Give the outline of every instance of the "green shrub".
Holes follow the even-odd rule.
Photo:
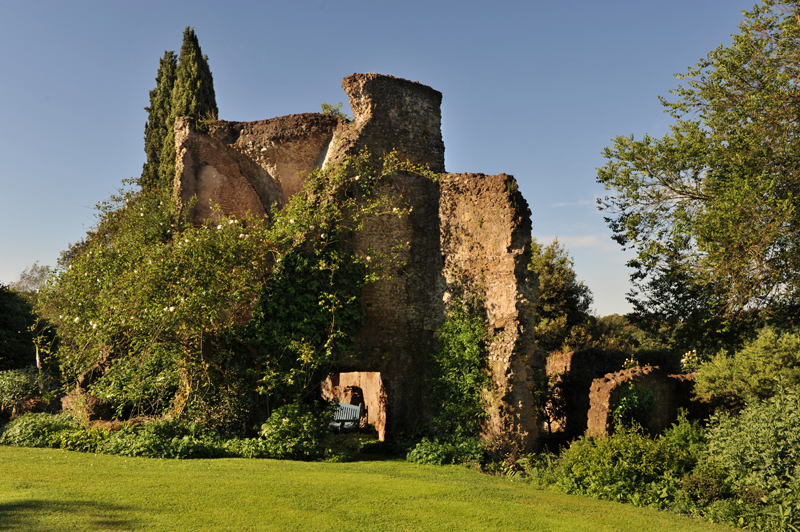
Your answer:
[[[228,455],[247,459],[264,458],[268,457],[264,439],[259,438],[234,438],[223,441],[223,447]]]
[[[11,407],[20,399],[24,397],[38,392],[39,370],[35,366],[19,369],[14,369],[0,372],[0,409],[6,409]]]
[[[101,452],[104,444],[108,439],[110,435],[110,431],[99,428],[81,428],[79,429],[65,429],[51,434],[48,440],[50,447],[57,447],[63,449],[81,452],[94,453]]]
[[[611,406],[612,416],[612,426],[614,429],[625,428],[630,428],[635,425],[646,426],[655,402],[655,396],[652,390],[635,384],[631,382],[627,382],[622,385],[618,394]]]
[[[730,481],[728,480],[727,471],[718,464],[714,462],[710,462],[701,465],[682,478],[682,489],[692,504],[703,507],[709,505],[715,501],[730,498],[734,494]]]
[[[174,420],[162,420],[148,423],[138,426],[129,426],[111,434],[98,450],[103,453],[127,456],[135,456],[155,458],[174,458],[178,459],[195,458],[210,458],[221,457],[227,454],[223,443],[216,435],[206,430],[196,423],[184,424]]]
[[[697,462],[696,450],[679,443],[681,439],[693,433],[692,428],[680,427],[688,422],[683,418],[671,434],[653,439],[644,434],[640,428],[622,428],[609,437],[595,439],[582,438],[573,443],[562,455],[558,467],[558,478],[556,488],[565,492],[587,495],[599,498],[632,503],[638,506],[667,507],[680,487],[681,479]]]
[[[430,385],[434,403],[438,406],[431,427],[434,433],[447,438],[473,438],[480,433],[482,421],[488,417],[485,411],[482,397],[490,382],[486,369],[486,343],[489,338],[485,323],[485,309],[481,300],[460,289],[454,289],[446,319],[437,330],[438,345],[432,356]]]
[[[306,460],[317,460],[325,457],[329,438],[328,424],[331,418],[331,413],[326,410],[320,411],[310,406],[299,403],[293,403],[274,410],[267,421],[262,425],[261,434],[264,440],[265,455],[270,458],[281,459]]]
[[[467,463],[480,463],[486,460],[486,452],[478,438],[461,438],[441,439],[435,438],[431,440],[424,438],[407,454],[407,460],[418,464],[437,465]]]
[[[727,398],[736,406],[742,406],[749,401],[766,399],[777,393],[781,386],[794,386],[800,384],[800,334],[780,333],[769,327],[760,331],[756,339],[749,342],[733,356],[729,356],[723,351],[701,365],[695,386],[695,394],[707,400],[719,396]]]
[[[731,480],[740,488],[747,487],[770,494],[770,499],[786,490],[798,490],[800,477],[800,388],[781,391],[774,397],[766,401],[751,403],[737,417],[725,413],[713,416],[708,431],[708,455],[719,462],[729,473]]]
[[[80,430],[80,425],[74,418],[67,414],[55,415],[40,413],[38,414],[26,414],[8,423],[0,436],[0,444],[27,447],[54,447],[55,437],[60,431],[71,430]]]

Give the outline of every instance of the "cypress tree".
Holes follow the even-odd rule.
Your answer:
[[[159,171],[161,154],[168,131],[172,129],[172,125],[169,121],[172,107],[172,92],[176,79],[177,57],[173,51],[165,51],[163,59],[161,57],[156,80],[156,88],[150,91],[150,106],[145,108],[148,113],[148,120],[145,126],[145,150],[147,158],[139,182],[143,190],[148,191],[155,189],[159,181]]]
[[[168,121],[169,127],[165,137],[160,159],[160,176],[161,182],[166,189],[171,187],[175,174],[175,157],[176,159],[174,128],[175,118],[182,116],[190,116],[196,118],[216,117],[218,112],[213,85],[213,79],[208,63],[208,57],[202,54],[198,40],[192,28],[187,27],[184,32],[177,69],[175,81],[171,97],[171,113]]]

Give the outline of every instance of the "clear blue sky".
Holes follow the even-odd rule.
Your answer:
[[[123,178],[139,175],[144,161],[143,128],[159,59],[165,50],[179,50],[184,27],[193,26],[212,69],[221,119],[249,121],[302,112],[318,112],[322,102],[347,102],[340,80],[353,72],[377,72],[419,81],[441,91],[447,171],[514,174],[531,207],[534,237],[543,242],[558,237],[574,257],[576,273],[593,290],[598,315],[627,312],[628,257],[613,241],[594,200],[605,193],[595,182],[596,168],[603,165],[602,151],[616,135],[663,135],[671,122],[657,100],[678,84],[672,74],[683,72],[718,45],[727,43],[754,0],[590,1],[554,2],[528,1],[349,1],[135,2],[0,0],[0,281],[9,283],[35,261],[54,266],[60,251],[83,235],[94,222],[93,205],[115,191]]]

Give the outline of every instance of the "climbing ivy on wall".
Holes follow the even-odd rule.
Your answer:
[[[275,407],[293,402],[312,400],[312,391],[336,363],[364,321],[359,295],[364,284],[381,278],[396,258],[369,250],[354,250],[351,243],[370,216],[405,216],[404,200],[375,193],[382,176],[398,173],[423,173],[423,169],[398,161],[391,154],[375,166],[366,152],[329,168],[313,172],[306,180],[305,188],[271,219],[264,217],[229,218],[219,212],[198,227],[174,218],[170,206],[154,196],[131,188],[98,205],[99,223],[78,253],[59,269],[41,295],[38,309],[56,323],[61,340],[57,357],[67,388],[81,387],[112,404],[118,416],[170,413],[198,420],[225,431],[234,431],[264,420]]]
[[[489,339],[485,323],[485,313],[483,302],[472,294],[456,288],[451,299],[446,319],[437,331],[438,346],[432,355],[431,373],[431,389],[436,410],[433,417],[432,428],[435,433],[456,438],[475,437],[480,433],[482,421],[488,417],[484,407],[483,396],[490,384],[486,363],[486,344]]]

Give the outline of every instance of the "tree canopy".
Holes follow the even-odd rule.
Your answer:
[[[148,120],[145,126],[145,150],[147,159],[144,164],[140,182],[141,187],[146,190],[157,187],[159,180],[159,170],[164,141],[174,123],[174,118],[170,121],[172,110],[172,93],[176,79],[177,59],[173,51],[165,51],[164,57],[159,60],[159,67],[156,78],[156,88],[150,91],[150,105],[144,109],[148,112]]]
[[[724,336],[737,321],[746,321],[770,311],[773,315],[797,306],[800,293],[800,194],[800,155],[798,144],[800,101],[800,31],[797,7],[766,0],[747,14],[730,46],[720,46],[678,78],[685,82],[672,92],[678,101],[661,100],[665,108],[675,119],[670,132],[660,139],[645,135],[641,138],[618,136],[604,152],[607,164],[598,170],[597,180],[615,193],[598,201],[617,242],[638,253],[630,263],[635,289],[628,295],[639,315],[650,315],[710,329]]]
[[[556,240],[545,247],[534,239],[531,244],[532,257],[529,269],[538,275],[539,298],[537,307],[535,333],[539,348],[550,351],[556,351],[567,345],[573,348],[582,347],[588,340],[592,318],[589,312],[593,299],[590,289],[582,281],[578,281],[568,251]]]
[[[175,77],[174,85],[171,92],[170,114],[166,124],[167,128],[160,157],[159,173],[162,186],[170,191],[175,175],[175,145],[174,124],[177,117],[188,116],[200,119],[217,119],[218,113],[212,76],[208,63],[208,55],[203,55],[194,29],[187,27],[184,32]]]

